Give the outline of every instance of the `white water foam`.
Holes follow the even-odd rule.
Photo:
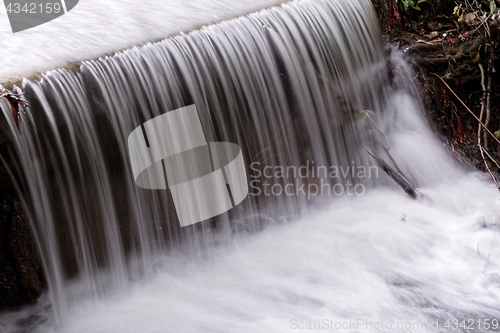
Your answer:
[[[449,320],[499,318],[500,281],[498,231],[500,208],[499,194],[483,174],[475,173],[425,191],[430,200],[415,201],[404,195],[400,190],[380,188],[354,200],[346,199],[333,202],[330,207],[293,223],[270,228],[254,236],[237,238],[230,247],[216,251],[209,261],[195,261],[175,256],[163,258],[160,269],[132,287],[128,294],[109,298],[99,302],[82,302],[67,325],[56,330],[42,325],[36,329],[40,332],[118,332],[123,333],[148,332],[292,332],[296,322],[321,322],[325,319],[343,323],[356,319],[397,323],[423,322],[422,329],[398,331],[428,332],[447,331],[443,326]],[[440,330],[429,329],[427,323],[437,319],[440,323]],[[384,331],[362,327],[344,332]]]
[[[101,56],[107,53],[168,37],[181,31],[187,31],[201,25],[205,25],[225,20],[284,2],[283,0],[254,0],[250,1],[230,0],[209,1],[205,0],[157,0],[147,1],[117,0],[81,0],[74,9],[57,19],[37,27],[13,34],[10,26],[3,0],[0,5],[0,84],[12,80],[18,80],[37,72],[42,72],[67,65],[75,61],[81,61]]]

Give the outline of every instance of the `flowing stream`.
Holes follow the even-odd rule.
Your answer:
[[[283,332],[300,329],[298,323],[359,320],[424,325],[395,331],[447,331],[445,321],[500,319],[500,284],[498,230],[500,203],[497,191],[484,174],[467,171],[430,129],[420,103],[421,97],[411,62],[400,50],[384,45],[370,0],[299,0],[94,61],[85,62],[77,74],[62,70],[49,72],[40,82],[24,82],[23,90],[30,107],[23,110],[18,125],[4,101],[0,105],[8,120],[12,146],[9,161],[39,244],[50,292],[36,306],[0,317],[0,322],[12,332]],[[241,148],[251,192],[237,208],[204,222],[181,228],[169,190],[143,190],[134,182],[127,145],[129,134],[143,123],[164,113],[195,104],[207,142],[233,142]],[[410,198],[377,165],[368,150],[399,169],[422,194],[417,201]],[[382,328],[358,326],[344,331],[386,331]],[[306,172],[283,176],[279,170],[299,170]],[[432,329],[430,323],[438,320],[440,329]],[[324,169],[341,171],[319,175]]]

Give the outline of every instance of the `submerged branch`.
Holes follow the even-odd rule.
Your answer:
[[[416,199],[418,191],[398,172],[396,171],[391,167],[382,159],[372,154],[371,152],[367,151],[369,155],[373,157],[382,168],[407,194],[414,199]]]

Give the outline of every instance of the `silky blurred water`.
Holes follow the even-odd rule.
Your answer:
[[[486,174],[466,171],[467,167],[455,160],[447,146],[429,128],[412,62],[399,50],[386,45],[385,51],[370,2],[304,0],[155,44],[84,64],[79,75],[54,70],[40,82],[26,82],[26,95],[32,104],[19,128],[9,119],[24,193],[41,246],[51,289],[35,306],[0,315],[0,325],[10,332],[284,332],[301,330],[298,323],[331,321],[341,323],[357,320],[398,323],[422,322],[421,328],[393,329],[398,332],[449,332],[454,322],[475,321],[474,332],[484,332],[484,319],[500,319],[500,277],[498,233],[500,217],[500,195]],[[309,201],[302,197],[250,198],[230,215],[186,229],[175,227],[175,213],[164,194],[138,190],[129,172],[125,143],[128,133],[146,119],[191,102],[197,103],[207,135],[241,145],[247,162],[267,160],[270,165],[301,165],[313,155],[316,161],[329,165],[374,165],[365,150],[370,149],[389,162],[389,156],[360,116],[365,109],[384,133],[391,157],[423,195],[417,201],[410,198],[382,170],[366,183],[365,195],[329,197]],[[386,331],[388,329],[362,327],[341,329],[347,332]],[[68,168],[80,161],[91,166],[88,171]],[[11,112],[3,103],[4,114]],[[428,324],[438,321],[437,329]]]

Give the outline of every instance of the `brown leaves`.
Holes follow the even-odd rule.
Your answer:
[[[20,105],[24,107],[28,106],[28,103],[23,99],[22,99],[20,94],[14,94],[0,86],[0,99],[4,98],[8,103],[10,107],[12,115],[15,121],[17,127],[18,126],[19,126],[20,117],[19,108]]]

